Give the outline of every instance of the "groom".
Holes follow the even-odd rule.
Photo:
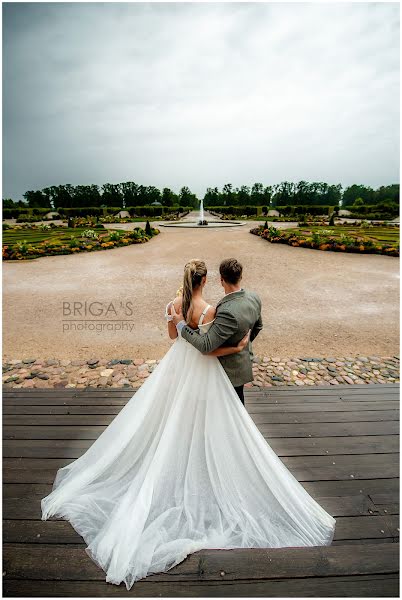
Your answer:
[[[221,346],[236,346],[250,329],[250,343],[254,340],[263,327],[261,315],[261,301],[257,294],[243,289],[240,285],[242,277],[242,266],[234,257],[222,261],[219,268],[221,280],[225,295],[217,305],[215,318],[209,330],[203,335],[189,327],[183,319],[182,313],[175,313],[173,308],[173,319],[179,334],[203,354],[207,354]],[[247,345],[241,352],[218,358],[244,406],[244,384],[253,380],[252,363],[253,354],[251,346]]]

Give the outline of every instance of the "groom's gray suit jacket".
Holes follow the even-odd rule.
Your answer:
[[[194,330],[187,325],[182,328],[181,333],[182,337],[205,355],[221,346],[233,346],[237,345],[250,328],[250,342],[254,340],[263,327],[261,315],[261,300],[256,293],[241,289],[224,296],[217,305],[215,319],[208,331],[201,335],[198,329]],[[250,343],[241,352],[221,357],[219,359],[233,386],[237,387],[253,380],[252,364],[253,354]]]

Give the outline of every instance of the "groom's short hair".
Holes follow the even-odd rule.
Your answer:
[[[237,284],[240,280],[242,276],[242,272],[243,268],[240,262],[233,258],[229,258],[222,261],[220,265],[219,270],[221,276],[225,282],[233,285]]]

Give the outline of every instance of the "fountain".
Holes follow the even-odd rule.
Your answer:
[[[204,212],[203,199],[201,199],[200,202],[200,218],[197,224],[199,226],[204,226],[208,225],[208,221],[204,218]]]
[[[209,220],[205,219],[204,206],[204,202],[201,198],[200,204],[199,216],[195,210],[190,212],[190,214],[183,217],[180,220],[168,222],[159,222],[158,226],[166,227],[185,228],[198,228],[207,226],[208,229],[219,227],[227,227],[242,226],[247,223],[244,221],[234,221],[222,220],[215,216],[209,214]]]

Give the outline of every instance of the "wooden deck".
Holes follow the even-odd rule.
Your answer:
[[[40,499],[50,492],[57,469],[78,457],[89,447],[132,395],[133,390],[112,389],[6,390],[3,396],[3,544],[3,596],[111,597],[115,596],[250,597],[398,597],[399,537],[398,474],[399,428],[398,424],[399,384],[296,388],[291,386],[246,392],[246,408],[274,450],[311,495],[337,519],[336,536],[331,548],[203,550],[189,556],[180,564],[165,574],[157,574],[136,582],[129,592],[124,587],[106,583],[104,572],[93,563],[84,550],[84,543],[67,521],[56,519],[41,522]]]

